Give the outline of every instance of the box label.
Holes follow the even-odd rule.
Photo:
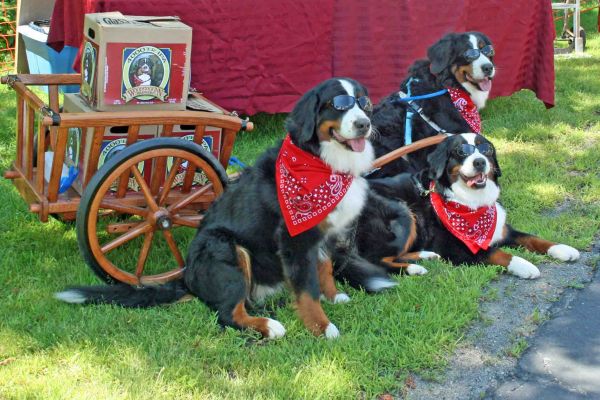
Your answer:
[[[98,49],[98,45],[90,41],[86,40],[84,44],[82,55],[81,68],[82,79],[80,91],[81,95],[91,104],[95,104],[96,100],[96,92]]]
[[[186,44],[162,44],[155,46],[144,44],[107,43],[107,84],[104,99],[104,104],[143,104],[166,103],[181,103],[183,99],[183,89],[186,48]]]

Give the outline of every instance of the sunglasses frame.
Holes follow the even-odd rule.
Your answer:
[[[492,57],[495,55],[495,51],[492,45],[487,45],[479,49],[480,48],[466,50],[463,54],[463,56],[468,62],[472,62],[478,59],[482,53],[485,57]],[[473,56],[468,56],[468,53],[473,53]]]
[[[475,153],[476,149],[481,154],[485,156],[492,156],[494,153],[494,149],[492,145],[488,143],[482,143],[475,145],[470,144],[464,143],[455,150],[456,154],[460,157],[467,157]],[[466,151],[465,149],[470,149]]]
[[[372,102],[368,96],[361,96],[357,99],[356,97],[349,95],[337,95],[331,99],[327,104],[339,111],[346,111],[352,108],[356,104],[358,104],[359,108],[367,112],[372,112],[373,108]],[[352,99],[348,105],[342,105],[336,104],[336,99]]]

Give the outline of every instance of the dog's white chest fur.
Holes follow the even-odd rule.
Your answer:
[[[348,227],[359,215],[366,202],[367,194],[367,183],[365,179],[361,177],[355,177],[352,182],[346,194],[333,211],[326,217],[326,223],[329,227],[328,234],[335,234],[339,233]]]

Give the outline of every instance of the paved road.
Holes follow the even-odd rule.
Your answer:
[[[561,311],[551,320],[541,326],[531,343],[530,347],[519,361],[514,377],[500,385],[488,398],[499,400],[559,400],[600,399],[600,273],[597,269],[594,279],[588,286],[581,290],[567,308]]]

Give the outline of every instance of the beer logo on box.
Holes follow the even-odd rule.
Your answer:
[[[174,188],[175,187],[183,185],[186,173],[189,163],[188,161],[184,161],[179,167],[173,183]],[[204,172],[200,170],[194,171],[193,185],[204,185],[209,182],[208,178]],[[205,136],[202,140],[201,147],[205,150],[210,153],[212,150],[212,136]],[[170,172],[174,163],[174,157],[168,157],[167,159],[166,174],[168,175]],[[190,135],[186,135],[181,137],[181,139],[190,141],[194,141],[194,135],[192,134]]]
[[[123,64],[122,89],[121,96],[124,101],[128,102],[135,98],[142,101],[147,101],[155,99],[166,102],[169,94],[169,85],[171,58],[171,49],[167,48],[159,48],[151,46],[144,46],[136,48],[125,48],[123,51]]]
[[[80,128],[69,128],[68,132],[66,148],[65,157],[65,163],[69,166],[74,166],[78,167],[80,154],[82,132]]]
[[[102,166],[103,164],[107,162],[113,157],[121,151],[124,150],[127,144],[127,137],[122,137],[124,138],[120,138],[103,142],[99,158],[98,167]],[[140,189],[139,184],[132,175],[130,175],[128,184],[128,188],[135,191],[139,191]],[[137,167],[141,174],[144,175],[145,164],[142,160],[142,162],[138,163]],[[115,191],[117,188],[117,183],[115,182],[109,189]]]
[[[83,81],[82,79],[81,90],[82,95],[88,99],[92,99],[92,88],[95,76],[96,62],[96,56],[97,58],[96,50],[92,44],[86,40],[83,51],[81,70]]]

